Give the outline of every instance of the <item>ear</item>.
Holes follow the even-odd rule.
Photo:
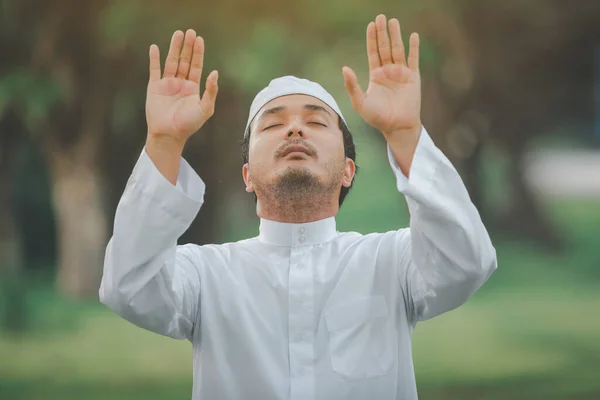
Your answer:
[[[353,160],[349,158],[346,158],[346,162],[344,170],[344,173],[342,181],[342,186],[347,187],[347,188],[351,186],[355,174],[356,168],[355,164]]]
[[[249,171],[249,167],[248,163],[245,163],[242,168],[242,173],[243,179],[246,185],[246,189],[245,190],[250,193],[255,191],[254,190],[251,179],[250,178]]]

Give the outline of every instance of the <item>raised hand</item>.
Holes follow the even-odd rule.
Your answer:
[[[389,37],[386,25],[386,19],[385,15],[378,15],[375,22],[369,23],[367,29],[367,51],[370,73],[370,79],[367,91],[363,92],[357,80],[355,73],[348,67],[343,67],[343,73],[345,85],[351,99],[353,107],[367,123],[379,130],[388,140],[397,139],[399,135],[408,135],[417,137],[421,130],[420,110],[421,106],[421,88],[419,68],[419,34],[413,33],[410,38],[410,49],[407,61],[401,36],[400,25],[397,19],[390,19],[389,24]]]
[[[200,82],[202,73],[204,53],[204,42],[201,36],[196,36],[195,30],[189,29],[185,34],[181,31],[177,31],[173,34],[168,55],[165,64],[164,72],[161,77],[160,55],[158,46],[154,45],[150,46],[150,76],[147,90],[146,113],[148,128],[148,139],[166,140],[182,147],[190,136],[197,131],[213,114],[218,88],[217,84],[218,76],[217,71],[212,71],[207,78],[204,94],[200,98]]]

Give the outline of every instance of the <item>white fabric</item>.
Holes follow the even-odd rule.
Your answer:
[[[322,101],[333,109],[342,119],[346,123],[339,107],[334,98],[319,84],[306,79],[289,76],[284,76],[272,80],[267,87],[260,91],[255,97],[251,105],[249,115],[244,133],[245,136],[249,133],[248,129],[252,121],[262,107],[271,101],[279,97],[295,94],[302,94],[314,97]]]
[[[204,183],[182,159],[178,187],[171,185],[157,170],[145,152],[141,154],[117,209],[113,237],[108,244],[100,293],[100,301],[127,320],[143,328],[177,339],[189,339],[193,345],[193,400],[285,399],[312,400],[417,399],[410,340],[416,323],[457,307],[469,299],[497,267],[495,250],[457,172],[423,130],[408,180],[401,172],[389,148],[388,153],[399,190],[406,196],[411,216],[410,227],[394,231],[364,235],[352,232],[337,232],[334,217],[301,225],[262,220],[258,237],[219,245],[176,245],[177,240],[189,226],[203,203]]]

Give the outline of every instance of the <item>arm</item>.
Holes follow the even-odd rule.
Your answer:
[[[201,207],[205,188],[203,183],[181,156],[185,143],[213,114],[217,91],[217,74],[215,70],[207,77],[205,94],[199,98],[204,51],[204,41],[192,30],[188,30],[185,35],[180,31],[174,32],[162,77],[159,50],[155,44],[150,47],[150,73],[146,103],[148,130],[146,145],[129,180],[116,212],[113,235],[107,247],[102,281],[99,293],[101,302],[126,319],[139,326],[167,336],[191,339],[195,323],[198,319],[200,295],[200,280],[199,267],[202,262],[201,254],[195,246],[177,246],[177,240],[186,231]]]
[[[198,311],[200,295],[199,263],[203,261],[194,246],[176,246],[177,240],[188,228],[202,205],[205,185],[185,161],[180,158],[177,188],[170,183],[156,167],[144,149],[128,182],[116,212],[113,235],[107,247],[102,280],[99,293],[101,302],[123,318],[141,327],[157,333],[179,339],[191,338]]]
[[[495,249],[475,207],[472,203],[460,177],[450,162],[433,143],[427,132],[423,128],[412,162],[409,179],[402,173],[390,144],[388,147],[388,157],[396,177],[398,190],[405,195],[411,216],[408,238],[403,232],[399,232],[397,244],[400,261],[399,269],[401,284],[405,293],[408,312],[415,320],[425,320],[462,305],[479,289],[497,267]]]
[[[353,71],[347,67],[343,69],[345,85],[354,108],[364,120],[382,133],[388,143],[388,156],[397,178],[398,189],[406,195],[411,217],[410,228],[408,238],[405,230],[398,232],[399,271],[409,313],[416,319],[426,319],[456,307],[463,303],[477,290],[496,268],[495,250],[475,208],[458,174],[451,164],[435,146],[422,126],[420,118],[421,102],[421,88],[419,66],[419,36],[413,33],[410,37],[410,51],[406,58],[398,20],[392,18],[386,26],[386,16],[380,15],[367,26],[367,51],[370,73],[369,88],[363,92]]]

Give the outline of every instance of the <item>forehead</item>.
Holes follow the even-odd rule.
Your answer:
[[[256,116],[256,120],[263,114],[265,110],[271,109],[277,107],[285,107],[290,112],[297,112],[299,113],[304,111],[304,106],[308,104],[317,105],[322,107],[329,111],[332,116],[336,116],[336,112],[324,102],[312,96],[300,94],[290,95],[282,96],[272,100],[264,105],[259,111]]]

